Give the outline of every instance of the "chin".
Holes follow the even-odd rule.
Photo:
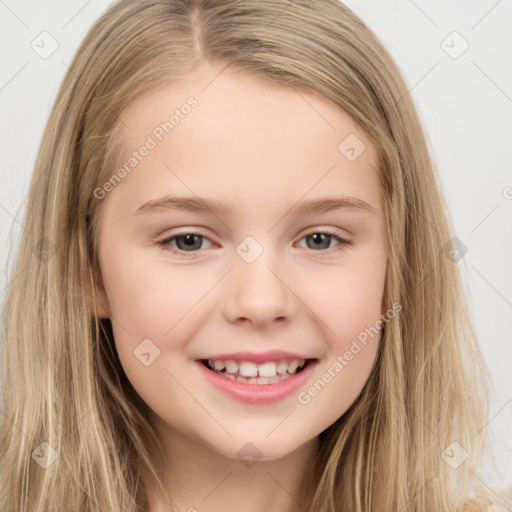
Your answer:
[[[228,440],[228,446],[209,446],[220,454],[228,458],[239,460],[249,466],[257,461],[269,461],[281,459],[289,455],[301,447],[305,443],[291,443],[288,435],[288,444],[285,439],[275,433],[270,436],[275,436],[274,439],[265,439],[265,435],[255,436],[251,438],[251,436],[245,436],[243,440],[234,439]]]

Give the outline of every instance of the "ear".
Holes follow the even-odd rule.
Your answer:
[[[84,274],[82,281],[88,309],[92,315],[102,319],[106,319],[110,318],[110,310],[108,298],[105,289],[100,269],[96,268],[94,269],[88,269]]]

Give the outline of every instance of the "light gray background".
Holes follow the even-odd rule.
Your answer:
[[[460,262],[471,293],[473,317],[495,386],[488,426],[495,438],[494,452],[499,472],[487,462],[480,475],[488,486],[503,486],[512,484],[512,133],[512,2],[508,0],[457,1],[409,0],[347,0],[346,4],[362,17],[389,49],[404,73],[425,125],[433,155],[439,167],[458,238],[468,250]],[[2,56],[0,63],[1,153],[2,157],[0,199],[0,300],[4,299],[10,278],[8,272],[22,225],[26,194],[42,132],[60,83],[77,47],[89,28],[111,2],[106,0],[52,1],[0,0],[0,33]],[[41,57],[37,52],[51,51],[52,37],[59,45],[51,55]]]

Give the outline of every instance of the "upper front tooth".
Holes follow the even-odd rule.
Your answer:
[[[274,362],[268,362],[261,364],[258,369],[259,371],[259,376],[262,377],[272,377],[276,376],[276,363]]]
[[[289,362],[287,360],[273,361],[265,362],[259,365],[253,362],[247,361],[242,361],[240,362],[232,360],[208,360],[208,363],[217,371],[221,371],[225,369],[226,373],[235,374],[238,372],[242,377],[273,377],[277,375],[284,375],[287,373],[294,374],[298,367],[303,367],[305,363],[305,360],[298,360],[296,359]]]
[[[255,363],[246,361],[242,361],[239,365],[239,374],[244,377],[254,377],[258,376],[258,367]]]

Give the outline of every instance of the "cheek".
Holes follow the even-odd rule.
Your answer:
[[[310,388],[303,390],[303,394],[298,397],[299,403],[316,407],[326,425],[333,422],[345,412],[360,394],[369,376],[376,357],[380,340],[380,325],[382,298],[384,288],[386,268],[386,258],[384,253],[372,250],[371,254],[358,253],[357,257],[350,264],[344,265],[324,276],[316,275],[315,286],[308,286],[309,290],[308,294],[311,308],[321,320],[317,324],[323,328],[322,334],[326,342],[327,357],[321,362],[317,377]]]
[[[325,428],[333,423],[347,411],[361,393],[374,365],[380,340],[380,324],[381,304],[384,282],[384,268],[378,271],[362,266],[358,268],[352,268],[349,272],[341,271],[336,279],[326,281],[323,293],[311,296],[312,304],[316,304],[316,312],[322,321],[317,324],[323,326],[323,335],[326,341],[327,355],[322,361],[310,386],[302,390],[297,397],[297,402],[316,417],[318,422]]]
[[[102,272],[107,292],[116,344],[121,359],[130,360],[126,357],[145,339],[150,339],[163,351],[179,349],[179,340],[187,338],[179,335],[185,327],[190,329],[192,319],[199,309],[193,307],[213,284],[204,280],[200,272],[190,272],[176,266],[171,269],[165,262],[146,260],[135,252],[132,256],[117,254],[111,254]],[[115,266],[110,262],[116,261]]]
[[[316,286],[309,286],[308,297],[313,310],[322,321],[326,338],[330,343],[332,349],[341,350],[350,345],[351,340],[356,338],[362,332],[373,327],[380,319],[382,300],[384,289],[386,266],[386,259],[377,260],[376,258],[368,259],[358,257],[356,264],[340,266],[338,270],[332,270],[324,276],[318,276],[313,280]]]

